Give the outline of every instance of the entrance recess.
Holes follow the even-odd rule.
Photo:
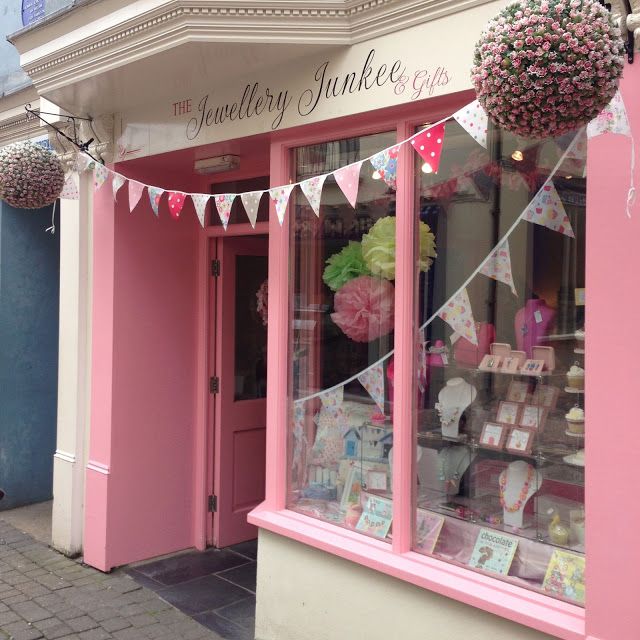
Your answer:
[[[212,385],[218,387],[214,397],[214,491],[217,503],[213,518],[213,540],[216,547],[224,547],[257,537],[257,528],[247,523],[247,514],[264,499],[265,467],[265,433],[267,361],[266,357],[267,331],[258,307],[257,293],[267,278],[268,257],[268,238],[264,236],[221,238],[212,242],[212,250],[217,274],[214,323],[215,367]]]

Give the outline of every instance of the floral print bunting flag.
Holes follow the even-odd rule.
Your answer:
[[[474,320],[471,306],[466,288],[456,294],[444,307],[437,315],[444,321],[452,327],[456,333],[463,337],[476,346],[478,343]]]
[[[281,226],[283,224],[284,218],[291,192],[295,185],[291,184],[280,187],[276,187],[269,190],[270,197],[271,197],[275,204],[276,213]]]
[[[93,177],[94,175],[94,191],[99,189],[103,185],[107,178],[109,174],[109,170],[103,165],[99,163],[95,163],[94,166]]]
[[[147,186],[149,199],[153,212],[156,217],[159,215],[159,208],[160,200],[165,190],[152,186]]]
[[[112,174],[112,190],[114,201],[117,200],[117,193],[126,181],[125,177],[118,173],[114,172]]]
[[[213,196],[220,219],[225,230],[226,230],[229,222],[231,210],[236,194],[221,194]]]
[[[505,239],[493,252],[488,260],[479,272],[488,277],[506,284],[510,287],[513,294],[517,295],[516,289],[513,281],[509,246],[508,239]]]
[[[542,188],[530,203],[525,211],[523,216],[525,220],[564,234],[572,238],[575,237],[568,217],[553,182],[549,181]]]
[[[397,170],[397,166],[399,151],[399,146],[395,146],[384,150],[374,155],[370,160],[370,162],[376,171],[380,178],[384,180],[389,187],[396,190]]]
[[[382,362],[379,362],[365,370],[362,374],[358,376],[358,380],[367,391],[378,407],[381,413],[384,413],[384,372]]]
[[[587,126],[587,136],[591,138],[608,132],[631,136],[630,126],[625,106],[620,91],[618,90],[611,101]]]
[[[300,186],[316,216],[319,216],[320,207],[323,185],[328,175],[324,175],[316,176],[302,182]]]
[[[60,197],[61,199],[78,200],[79,198],[79,191],[77,181],[77,176],[74,172],[70,172],[66,177]]]

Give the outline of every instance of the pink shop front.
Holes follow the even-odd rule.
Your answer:
[[[640,212],[625,213],[629,179],[630,137],[610,134],[573,142],[573,136],[528,143],[490,125],[484,145],[453,114],[473,100],[472,93],[461,91],[346,117],[118,162],[109,168],[130,180],[114,197],[110,185],[94,195],[94,269],[91,439],[86,492],[85,561],[101,570],[190,547],[224,546],[256,537],[258,527],[559,638],[569,639],[637,640],[640,630],[636,593],[640,520],[633,489],[640,441],[633,422],[639,377],[634,352],[639,315],[634,276],[640,266],[635,240]],[[408,140],[428,125],[441,121],[438,173]],[[632,130],[640,131],[640,79],[636,65],[627,69],[621,87]],[[171,192],[213,194],[199,225],[196,199],[177,200],[145,190],[131,213],[132,180]],[[194,172],[194,161],[224,157],[228,170],[214,175]],[[263,190],[280,185],[296,185],[273,199]],[[550,217],[536,224],[535,210],[546,207]],[[393,151],[373,165],[369,159],[389,147]],[[226,232],[218,211],[230,214]],[[226,203],[221,194],[244,194]]]

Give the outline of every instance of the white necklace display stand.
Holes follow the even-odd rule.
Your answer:
[[[439,393],[436,408],[440,417],[442,432],[443,436],[448,437],[457,438],[459,434],[459,421],[465,409],[476,399],[477,391],[474,386],[469,384],[462,378],[457,377],[449,380]]]
[[[430,448],[423,449],[423,454],[417,463],[417,471],[422,493],[432,499],[439,499],[443,494],[454,495],[459,492],[459,484],[463,475],[476,455],[470,448],[463,446],[451,446],[438,451]]]
[[[518,460],[511,463],[500,475],[500,483],[505,482],[503,497],[504,504],[512,508],[521,500],[519,507],[516,511],[510,511],[505,507],[503,510],[503,517],[505,525],[516,528],[523,528],[524,518],[524,510],[527,502],[540,488],[542,481],[542,474],[526,462],[521,460]],[[522,492],[530,473],[531,468],[533,471],[525,497],[521,499]]]

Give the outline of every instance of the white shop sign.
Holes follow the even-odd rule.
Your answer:
[[[175,96],[175,99],[144,106],[121,114],[117,160],[123,160],[222,141],[368,111],[455,92],[471,88],[469,76],[474,44],[478,39],[481,26],[494,15],[500,3],[492,3],[346,48],[334,48],[310,58],[295,60],[285,68],[273,68],[261,73],[231,79],[222,86],[202,86],[202,80],[194,76],[188,95]]]

